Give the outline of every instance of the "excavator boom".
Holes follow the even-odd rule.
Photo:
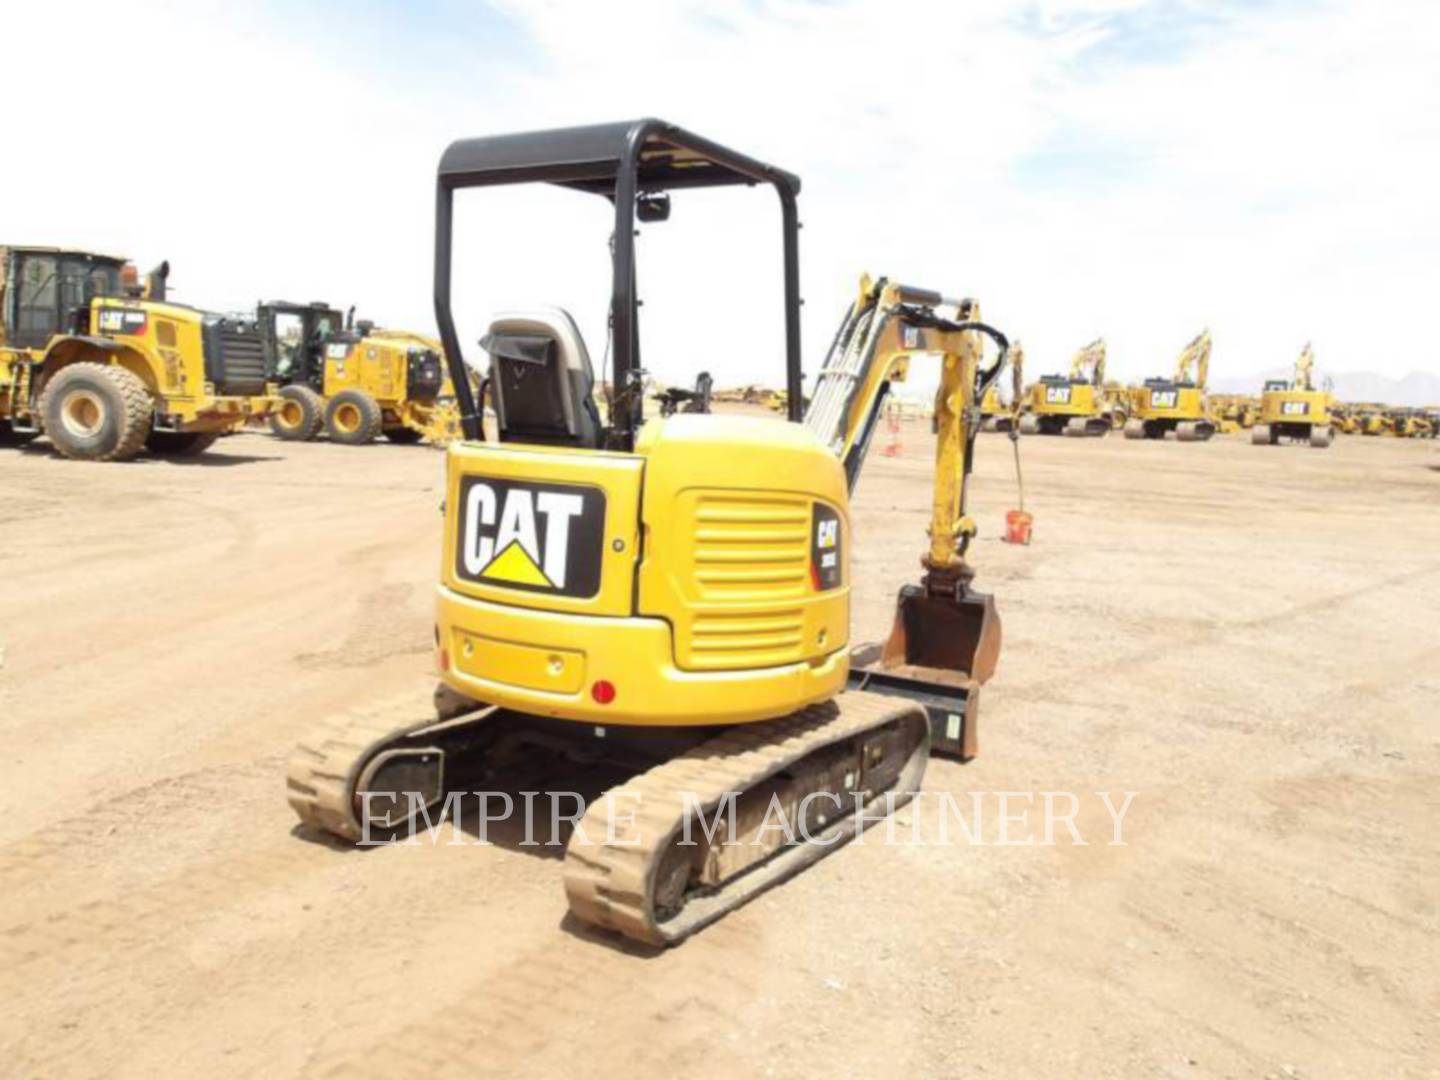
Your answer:
[[[931,688],[936,698],[962,699],[966,724],[955,715],[953,729],[969,737],[953,749],[966,759],[975,753],[974,724],[977,688],[993,674],[1000,649],[1000,623],[991,597],[970,590],[974,572],[964,558],[976,526],[967,513],[967,495],[979,418],[979,403],[1005,367],[1010,347],[1006,337],[979,320],[978,304],[972,300],[948,300],[938,293],[866,278],[832,345],[804,423],[841,457],[852,491],[891,383],[904,380],[914,357],[938,356],[941,370],[935,402],[936,458],[928,548],[922,559],[923,580],[901,589],[891,633],[881,652],[878,669],[852,671],[852,683],[859,688],[916,695],[917,688]],[[998,355],[987,367],[983,358],[983,338],[989,336],[999,347]],[[937,313],[943,307],[953,309],[953,318]],[[937,732],[937,743],[944,745],[944,732]]]

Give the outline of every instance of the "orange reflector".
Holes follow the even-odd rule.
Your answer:
[[[450,660],[447,649],[442,648],[437,650],[437,664],[440,672],[447,672],[450,668]]]
[[[599,704],[607,705],[615,699],[616,689],[610,681],[600,680],[592,684],[591,691],[592,698]]]

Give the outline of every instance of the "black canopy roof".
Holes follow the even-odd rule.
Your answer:
[[[632,158],[636,163],[636,187],[643,191],[735,184],[771,184],[797,195],[801,183],[797,176],[734,151],[656,118],[643,119],[552,130],[479,137],[454,141],[445,151],[438,170],[441,183],[451,189],[493,184],[544,181],[608,196],[613,194],[622,162]]]

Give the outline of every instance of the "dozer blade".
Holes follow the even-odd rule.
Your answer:
[[[852,669],[849,681],[851,688],[909,699],[924,707],[930,720],[932,752],[969,761],[978,753],[979,686],[993,677],[1001,646],[1001,623],[991,595],[965,591],[959,598],[931,593],[920,586],[905,586],[900,593],[891,633],[882,651],[879,667]]]

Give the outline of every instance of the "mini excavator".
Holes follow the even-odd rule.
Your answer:
[[[976,527],[965,508],[981,399],[1006,364],[1007,338],[979,319],[977,303],[889,281],[863,281],[832,343],[808,410],[801,408],[797,177],[659,120],[456,141],[442,155],[437,184],[435,307],[466,438],[448,447],[445,525],[435,629],[440,683],[434,713],[373,710],[327,722],[299,743],[288,765],[289,801],[306,825],[355,841],[372,829],[405,831],[466,779],[500,777],[529,754],[619,765],[631,779],[589,805],[567,841],[563,882],[573,916],[653,946],[672,945],[823,856],[914,795],[931,751],[973,757],[980,685],[995,671],[1001,631],[992,598],[974,591],[966,551]],[[787,419],[681,413],[645,420],[635,284],[636,226],[668,219],[671,191],[726,185],[770,186],[779,197],[783,242]],[[494,318],[482,343],[492,360],[487,386],[499,439],[484,442],[479,401],[467,381],[451,300],[453,195],[460,189],[544,181],[613,202],[609,418],[600,424],[589,356],[575,321],[558,308],[511,312]],[[937,472],[923,578],[901,590],[892,632],[873,668],[851,665],[850,624],[850,497],[891,385],[918,361],[939,361]],[[802,839],[765,830],[765,814],[778,805]],[[726,810],[731,830],[708,828]]]

